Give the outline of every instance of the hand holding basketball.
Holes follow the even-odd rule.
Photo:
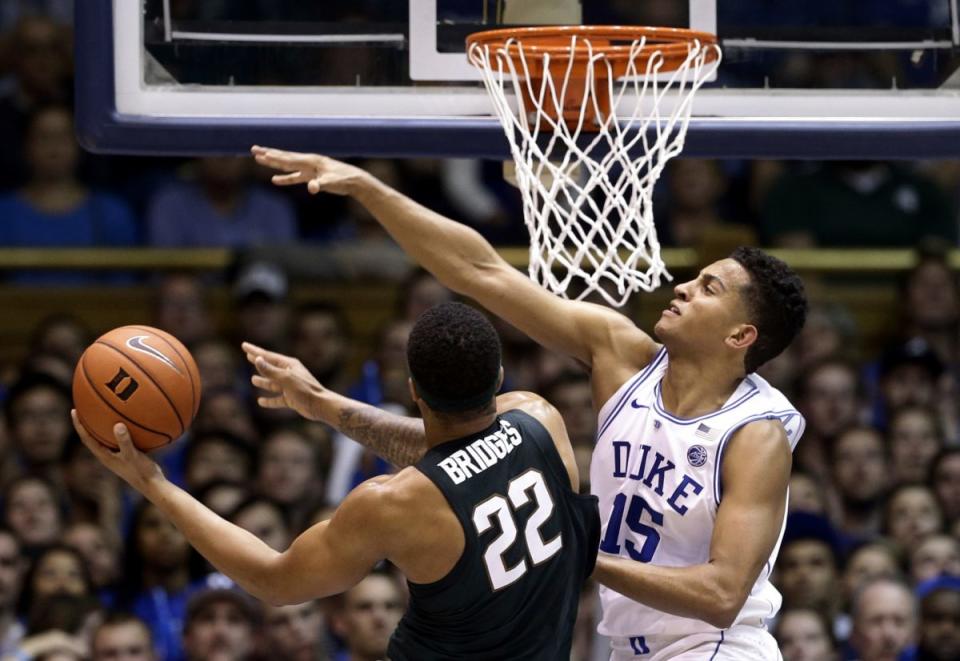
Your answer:
[[[140,492],[146,490],[152,480],[165,479],[159,465],[135,447],[127,426],[118,422],[113,429],[113,439],[117,446],[117,450],[110,449],[91,435],[80,422],[76,409],[70,412],[74,427],[82,441],[93,454],[110,470]]]
[[[365,171],[334,159],[320,155],[286,151],[256,146],[252,146],[251,152],[259,164],[288,173],[275,175],[271,179],[276,186],[287,186],[306,183],[310,194],[325,192],[340,195],[349,195],[352,191],[352,186],[358,181],[369,176]]]
[[[308,419],[317,419],[314,409],[316,398],[326,390],[298,359],[265,350],[246,341],[242,345],[248,360],[259,372],[251,377],[251,382],[255,386],[274,395],[257,397],[259,405],[265,408],[289,408]]]

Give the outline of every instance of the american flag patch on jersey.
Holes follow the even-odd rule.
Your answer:
[[[694,435],[701,438],[708,439],[712,431],[713,431],[710,427],[703,423],[701,423],[696,430]]]

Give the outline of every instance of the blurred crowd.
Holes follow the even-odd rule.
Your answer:
[[[328,427],[256,405],[239,339],[296,356],[329,388],[398,412],[414,413],[406,383],[405,343],[414,319],[427,307],[454,297],[428,274],[413,270],[372,218],[353,201],[272,187],[248,158],[156,159],[91,156],[78,149],[72,126],[71,2],[35,0],[0,4],[0,246],[107,246],[224,247],[260,255],[286,247],[289,260],[250,259],[221,283],[230,293],[229,320],[217,323],[207,280],[187,273],[165,273],[148,280],[155,293],[151,323],[180,337],[197,359],[203,383],[201,411],[187,436],[155,454],[167,475],[216,511],[281,550],[310,525],[325,518],[354,484],[394,468]],[[807,428],[795,454],[788,518],[774,580],[785,606],[772,625],[786,660],[956,660],[960,652],[960,289],[946,250],[958,243],[960,163],[671,161],[656,193],[658,231],[664,245],[701,247],[733,232],[742,242],[794,247],[920,246],[918,265],[903,276],[886,348],[868,352],[850,310],[816,300],[803,334],[762,374],[791,397],[806,417]],[[71,377],[78,356],[99,331],[66,314],[56,314],[37,325],[25,355],[0,371],[0,660],[163,659],[379,659],[405,606],[406,587],[391,567],[380,567],[355,588],[335,598],[280,608],[256,602],[205,563],[155,508],[118,483],[79,442],[69,423]],[[525,244],[518,193],[503,182],[498,162],[417,160],[361,162],[375,175],[432,208],[467,222],[498,244]],[[588,377],[577,364],[547,351],[500,322],[508,389],[534,389],[556,405],[565,418],[585,489],[596,424]],[[370,350],[337,306],[291,297],[291,271],[332,280],[358,277],[383,279],[399,290],[399,304]],[[1,277],[20,286],[131,282],[139,276],[6,271]],[[577,627],[575,659],[603,658],[603,641],[595,635],[596,586],[586,586]]]

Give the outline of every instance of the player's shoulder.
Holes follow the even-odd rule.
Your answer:
[[[395,474],[379,476],[363,482],[352,490],[338,508],[338,514],[342,513],[343,517],[358,525],[379,525],[400,523],[411,516],[415,516],[418,509],[424,505],[424,495],[431,490],[432,483],[419,471],[412,467],[408,467]]]
[[[519,410],[542,422],[546,419],[552,419],[560,414],[558,410],[543,397],[535,393],[527,391],[512,391],[497,396],[497,412],[502,414],[512,410]]]

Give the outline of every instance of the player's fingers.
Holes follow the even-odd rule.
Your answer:
[[[267,149],[261,152],[255,153],[255,160],[262,165],[289,172],[299,170],[310,165],[311,163],[309,155],[270,149]]]
[[[271,392],[278,393],[282,393],[282,387],[272,380],[258,375],[253,375],[250,380],[255,387]]]
[[[310,174],[306,174],[301,171],[298,171],[293,173],[285,175],[273,175],[271,180],[274,185],[281,186],[290,186],[300,184],[309,181],[311,176]]]
[[[99,459],[103,461],[108,461],[112,458],[113,450],[100,442],[89,433],[79,420],[79,416],[75,409],[71,409],[71,416],[74,428],[84,445]]]
[[[263,356],[259,356],[254,363],[255,367],[260,374],[268,379],[277,380],[281,379],[284,375],[284,368],[272,364],[266,360]]]
[[[243,350],[248,354],[248,358],[252,353],[253,357],[250,361],[251,363],[255,362],[256,357],[262,357],[269,362],[278,366],[287,366],[291,360],[290,357],[264,349],[252,343],[244,341],[241,346]]]
[[[257,398],[258,404],[263,408],[272,409],[287,408],[286,404],[283,398],[279,396],[275,397],[268,397],[262,396]]]
[[[131,459],[134,455],[136,451],[133,444],[128,428],[122,423],[116,423],[113,428],[114,437],[117,442],[120,452],[121,457],[125,459]]]

